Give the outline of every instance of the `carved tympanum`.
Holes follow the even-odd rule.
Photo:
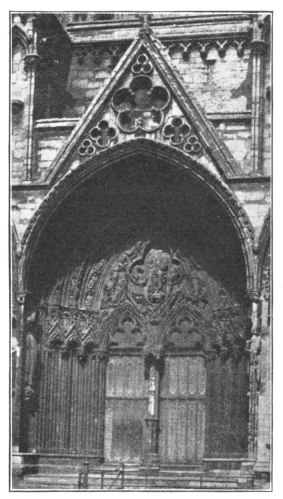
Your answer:
[[[245,347],[249,325],[240,307],[220,284],[213,280],[193,256],[184,256],[177,250],[156,247],[149,242],[141,241],[126,251],[88,266],[84,264],[76,268],[66,277],[65,284],[61,282],[52,289],[46,309],[45,330],[48,330],[47,341],[51,348],[60,347],[64,353],[71,349],[76,349],[79,358],[83,358],[87,351],[97,347],[130,348],[141,347],[147,356],[149,352],[160,356],[165,347],[229,351],[235,347],[240,350]],[[54,303],[55,296],[59,300]]]

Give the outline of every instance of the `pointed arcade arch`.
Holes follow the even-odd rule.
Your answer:
[[[137,138],[114,146],[108,150],[100,152],[95,158],[87,160],[64,175],[52,188],[31,220],[27,228],[22,241],[22,257],[19,271],[20,277],[20,286],[22,291],[28,289],[29,284],[28,280],[35,252],[45,227],[52,216],[60,210],[61,204],[81,186],[86,184],[88,180],[95,178],[96,174],[111,167],[119,168],[121,164],[135,164],[138,159],[145,161],[158,161],[164,165],[164,169],[170,166],[176,169],[176,176],[183,171],[189,178],[193,178],[215,196],[230,220],[237,234],[240,243],[245,264],[246,282],[246,291],[250,292],[254,288],[255,280],[255,272],[253,256],[254,233],[247,215],[234,194],[222,180],[191,157],[169,145],[155,142],[145,138]]]

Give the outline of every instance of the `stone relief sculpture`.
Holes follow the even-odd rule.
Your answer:
[[[117,348],[142,347],[145,354],[154,352],[158,354],[167,346],[181,345],[186,348],[225,351],[229,356],[233,349],[243,350],[248,336],[249,325],[244,312],[221,285],[215,282],[211,285],[211,277],[201,267],[193,256],[185,257],[177,250],[156,248],[149,241],[138,242],[131,248],[111,258],[108,262],[104,260],[83,271],[86,275],[78,279],[79,272],[75,271],[64,288],[66,306],[47,305],[47,311],[49,330],[45,339],[49,345],[57,345],[68,350],[69,345],[76,344],[80,352],[88,345],[105,344]],[[77,297],[76,306],[73,298],[75,293]],[[33,337],[28,339],[32,346]]]

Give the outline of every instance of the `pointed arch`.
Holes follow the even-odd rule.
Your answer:
[[[257,280],[257,284],[259,289],[261,285],[262,275],[263,269],[267,255],[267,253],[270,249],[271,229],[271,215],[270,210],[266,215],[263,224],[258,240],[258,259]]]
[[[20,25],[16,24],[15,23],[12,27],[12,46],[13,48],[19,43],[25,51],[27,50],[28,42],[27,36],[25,31],[24,30]]]
[[[33,256],[43,231],[52,215],[58,212],[63,201],[73,193],[82,185],[101,171],[114,166],[118,168],[120,163],[140,158],[160,161],[164,168],[171,166],[176,169],[176,175],[182,171],[199,182],[207,189],[213,192],[224,210],[228,215],[239,239],[245,263],[246,281],[246,292],[253,290],[255,282],[255,274],[253,254],[254,240],[254,233],[249,218],[234,194],[227,185],[217,176],[192,158],[181,151],[169,145],[155,142],[145,138],[136,138],[114,146],[108,150],[100,152],[96,157],[86,161],[67,173],[52,188],[30,221],[22,240],[22,256],[20,270],[20,283],[23,290],[28,288],[28,277],[32,264]]]

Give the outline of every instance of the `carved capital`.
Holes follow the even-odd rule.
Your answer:
[[[26,71],[34,71],[37,69],[40,57],[36,52],[34,52],[26,55],[24,60],[25,66]]]
[[[30,292],[26,291],[22,292],[18,292],[17,295],[17,301],[19,305],[23,305],[27,302],[26,301],[27,296],[31,294]]]
[[[246,295],[246,296],[250,303],[259,303],[260,298],[260,294],[258,290],[249,290]]]

